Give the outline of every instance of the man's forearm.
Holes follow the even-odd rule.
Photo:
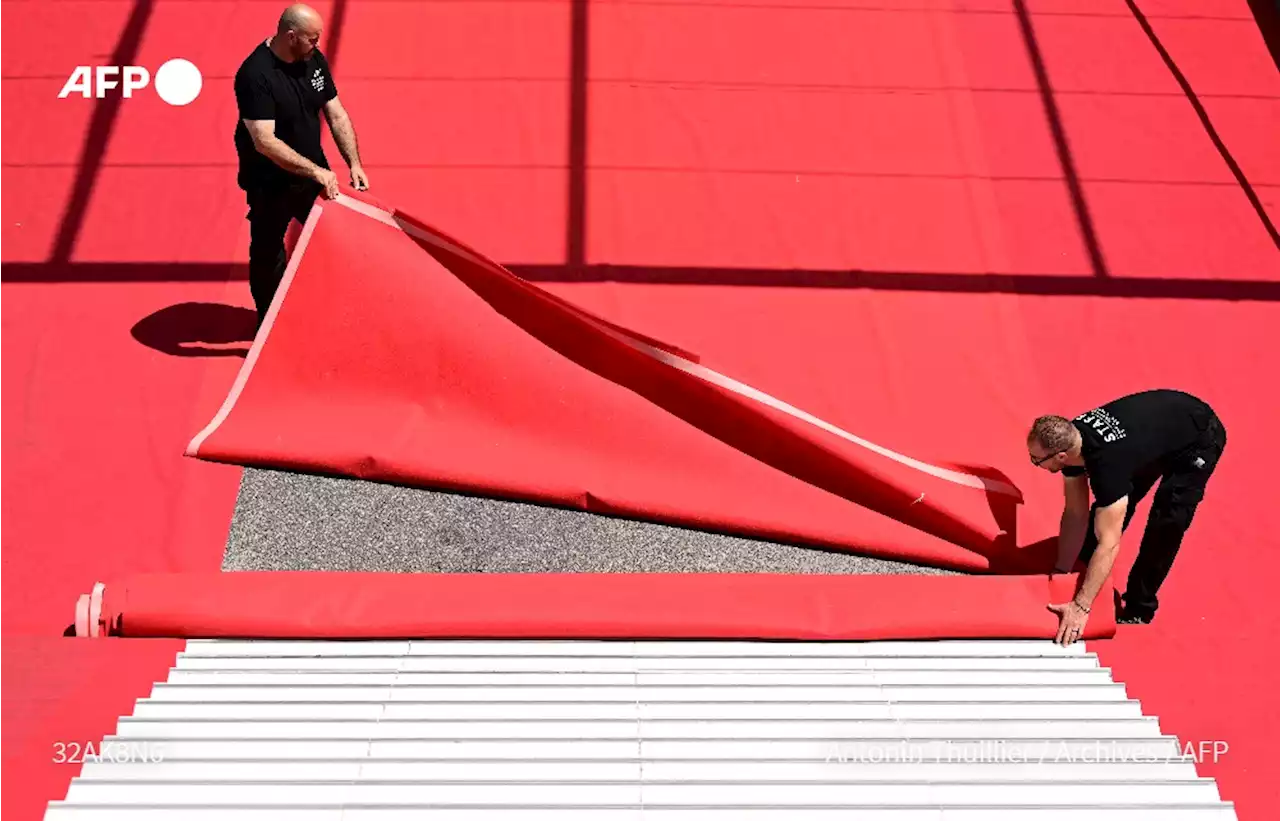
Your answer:
[[[1061,572],[1069,572],[1073,567],[1083,545],[1084,537],[1089,524],[1089,515],[1087,510],[1080,512],[1069,509],[1063,511],[1060,525],[1056,569]]]
[[[1090,609],[1104,581],[1111,573],[1119,548],[1119,540],[1100,541],[1090,560],[1080,588],[1075,597],[1077,603]]]
[[[310,179],[314,179],[316,172],[320,169],[317,165],[304,157],[278,138],[265,139],[258,145],[258,150],[277,165],[287,171],[296,175]]]
[[[333,118],[330,122],[330,127],[336,144],[341,154],[349,167],[361,166],[357,140],[353,124],[349,116],[344,114]]]

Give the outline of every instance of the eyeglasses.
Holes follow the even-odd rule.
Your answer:
[[[1031,459],[1033,465],[1039,467],[1045,462],[1055,457],[1061,453],[1065,453],[1065,450],[1060,450],[1049,454],[1037,460],[1033,456]]]

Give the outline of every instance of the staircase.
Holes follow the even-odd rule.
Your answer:
[[[375,641],[333,642],[191,641],[170,672],[89,758],[64,800],[49,803],[47,821],[174,820],[371,821],[418,819],[737,821],[848,819],[867,821],[1025,821],[1236,819],[1213,780],[1197,777],[1195,765],[1082,644],[1063,649],[1047,641],[943,641],[836,643],[613,641]]]

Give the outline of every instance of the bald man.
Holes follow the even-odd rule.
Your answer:
[[[304,223],[317,196],[336,197],[339,190],[336,174],[330,169],[321,144],[320,113],[327,119],[339,150],[350,168],[352,188],[366,191],[369,179],[362,167],[352,121],[340,102],[328,62],[318,47],[324,21],[314,9],[300,4],[289,6],[280,17],[275,34],[261,42],[238,68],[234,85],[239,114],[234,141],[239,158],[238,184],[246,193],[250,228],[249,273],[250,287],[261,324],[275,296],[285,268],[284,241],[291,219]]]

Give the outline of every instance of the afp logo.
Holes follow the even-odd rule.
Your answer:
[[[105,98],[109,89],[120,88],[123,97],[132,98],[135,92],[147,87],[151,80],[148,70],[141,66],[77,66],[57,96],[61,99],[77,93],[84,98]],[[171,59],[160,66],[155,75],[154,82],[155,93],[169,105],[184,106],[195,100],[202,88],[202,76],[198,68],[186,59]]]

